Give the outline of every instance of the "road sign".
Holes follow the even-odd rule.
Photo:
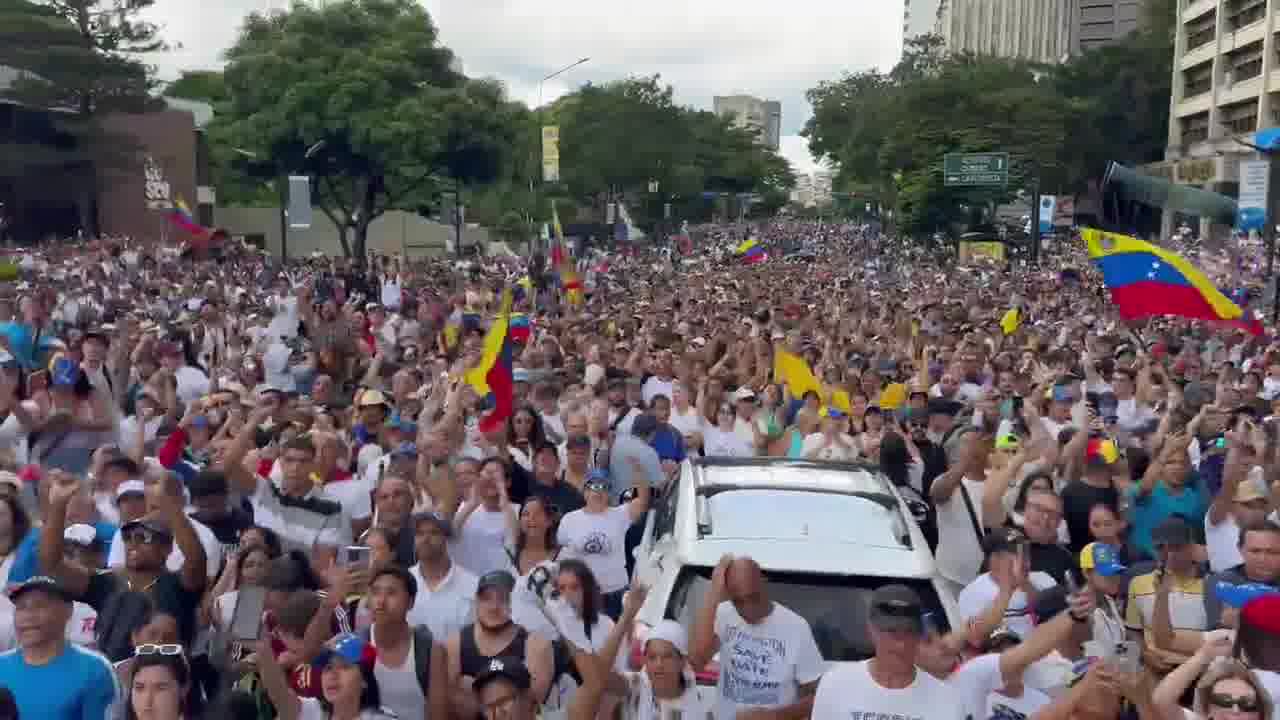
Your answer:
[[[977,153],[975,154],[948,154],[944,156],[944,186],[968,186],[1007,185],[1009,170],[1009,153]]]

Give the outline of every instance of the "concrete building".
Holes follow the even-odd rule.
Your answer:
[[[814,205],[814,185],[812,175],[796,175],[796,183],[791,193],[790,200],[794,203],[807,207]]]
[[[1058,63],[1069,57],[1071,50],[1072,10],[1076,3],[1086,0],[943,0],[939,13],[938,28],[950,52],[968,51],[979,54],[1022,59],[1047,63]]]
[[[1143,0],[1073,0],[1070,12],[1070,49],[1072,54],[1078,54],[1122,39],[1139,29],[1143,11]]]
[[[761,143],[777,151],[780,145],[781,115],[781,104],[777,101],[762,100],[751,95],[733,95],[731,96],[714,96],[713,101],[713,109],[716,115],[732,118],[737,126],[752,130],[756,133]]]
[[[820,205],[830,204],[832,200],[833,173],[829,171],[818,171],[813,174],[813,196],[815,204]]]
[[[1240,160],[1256,158],[1256,154],[1234,141],[1261,129],[1280,125],[1280,45],[1276,34],[1280,29],[1280,0],[1191,0],[1178,2],[1171,99],[1170,130],[1165,162],[1143,168],[1146,172],[1181,184],[1192,185],[1234,196],[1238,192]],[[1171,231],[1175,218],[1166,213],[1163,235]],[[1201,237],[1209,236],[1209,227],[1202,225]]]
[[[935,33],[939,30],[938,26],[939,12],[942,0],[904,0],[903,33],[903,47],[912,38]]]

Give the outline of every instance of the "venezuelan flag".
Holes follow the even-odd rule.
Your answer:
[[[533,286],[530,276],[526,274],[517,280],[515,288],[513,289],[514,301],[517,304],[532,296],[533,294]]]
[[[1082,234],[1087,243],[1090,256],[1103,275],[1104,281],[1122,317],[1127,320],[1159,315],[1169,315],[1231,324],[1255,335],[1263,335],[1263,327],[1258,320],[1220,292],[1204,274],[1179,255],[1129,236],[1087,228]]]
[[[168,216],[169,221],[177,227],[197,237],[205,237],[211,234],[210,230],[197,222],[183,199],[179,197]]]
[[[501,310],[485,337],[480,364],[466,373],[465,379],[486,402],[486,407],[491,408],[481,417],[478,428],[483,434],[498,430],[512,413],[514,404],[513,389],[513,340],[510,333],[511,321],[512,292],[506,289],[503,295]]]
[[[531,322],[529,316],[524,313],[516,313],[511,316],[510,323],[510,334],[512,341],[518,344],[523,344],[527,343],[531,335]]]
[[[754,239],[748,239],[738,246],[734,253],[742,260],[743,264],[755,264],[767,260],[767,254],[762,246]]]
[[[778,348],[775,353],[773,373],[775,382],[787,384],[793,398],[800,399],[809,391],[816,392],[820,397],[824,397],[822,386],[804,359],[788,351]]]
[[[462,314],[460,310],[454,310],[447,318],[443,332],[444,334],[445,348],[450,349],[457,345],[460,338],[462,327]]]
[[[1014,307],[1008,310],[1002,317],[1000,321],[1000,326],[1004,335],[1008,336],[1013,334],[1018,330],[1022,323],[1022,317],[1019,308]]]

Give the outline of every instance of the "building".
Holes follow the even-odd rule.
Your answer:
[[[1280,0],[1196,0],[1178,3],[1174,54],[1169,135],[1166,162],[1144,168],[1146,172],[1182,184],[1191,185],[1233,196],[1237,194],[1240,160],[1257,158],[1254,152],[1236,143],[1258,130],[1280,125],[1280,47],[1277,35],[1280,30]],[[1163,226],[1166,237],[1171,230],[1175,219],[1167,212]],[[1207,237],[1209,228],[1202,226],[1201,237]]]
[[[1078,54],[1122,39],[1139,29],[1143,11],[1143,0],[1072,0],[1070,19],[1070,32],[1071,54]]]
[[[1071,50],[1072,10],[1076,3],[1089,0],[944,0],[939,10],[938,29],[950,52],[967,52],[1048,63],[1058,63],[1069,57]]]
[[[905,0],[904,5],[903,28],[903,48],[909,40],[920,36],[938,33],[939,10],[943,0]]]
[[[776,101],[762,100],[750,95],[733,95],[731,96],[714,96],[713,101],[713,109],[716,115],[733,118],[735,125],[755,132],[761,143],[776,151],[780,146],[781,114],[781,104]]]
[[[830,204],[832,200],[833,173],[829,171],[821,170],[813,173],[813,199],[815,204],[820,205]]]
[[[796,176],[796,183],[791,193],[790,198],[791,202],[803,206],[808,207],[814,205],[814,184],[812,175],[805,174]]]

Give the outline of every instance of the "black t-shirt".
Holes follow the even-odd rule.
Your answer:
[[[238,507],[232,507],[229,512],[215,515],[203,513],[192,513],[192,517],[207,526],[214,534],[227,551],[232,551],[238,549],[241,532],[255,525],[251,514]]]
[[[1062,497],[1064,517],[1070,537],[1069,548],[1073,554],[1078,554],[1093,538],[1089,530],[1089,513],[1095,505],[1104,504],[1114,509],[1118,507],[1119,495],[1115,487],[1098,488],[1077,480],[1068,484],[1062,491]]]
[[[561,477],[554,485],[546,485],[535,480],[529,485],[530,496],[539,496],[545,498],[556,506],[558,513],[562,516],[568,513],[585,507],[585,500],[582,493],[574,486],[564,481],[562,472]]]
[[[1029,548],[1030,570],[1048,573],[1060,585],[1065,584],[1067,573],[1073,570],[1075,566],[1075,555],[1066,548],[1056,544],[1030,543]]]
[[[188,591],[182,584],[181,578],[178,574],[166,571],[159,575],[154,583],[146,588],[137,588],[132,594],[145,595],[157,609],[171,614],[177,619],[182,643],[185,647],[190,647],[195,635],[196,616],[195,612],[201,598],[201,593]],[[131,592],[123,575],[113,571],[100,571],[92,576],[86,591],[80,600],[99,612],[98,625],[126,622],[124,618],[116,619],[117,612],[108,612],[108,606],[118,607],[120,603],[112,603],[113,597]],[[123,631],[126,628],[109,628],[97,627],[99,635],[108,630]],[[103,652],[111,656],[108,648],[102,648]],[[112,657],[113,661],[121,659]]]

